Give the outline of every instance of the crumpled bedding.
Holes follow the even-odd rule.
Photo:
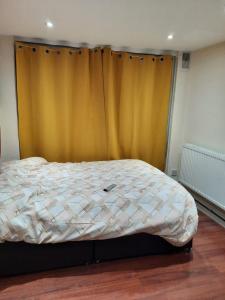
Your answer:
[[[50,163],[42,158],[35,157],[26,159],[7,162],[2,163],[0,175],[0,242],[9,241],[24,241],[30,243],[56,243],[68,241],[106,239],[143,232],[160,236],[175,246],[182,246],[191,240],[197,229],[198,221],[198,215],[194,199],[181,185],[154,167],[142,161],[133,159],[93,162],[71,163]],[[104,192],[103,189],[112,184],[117,186],[109,192]]]

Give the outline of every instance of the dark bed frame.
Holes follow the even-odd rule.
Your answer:
[[[157,254],[165,254],[181,252],[190,252],[192,247],[192,240],[182,247],[176,247],[170,244],[162,238],[158,236],[142,233],[111,239],[103,240],[83,241],[67,242],[55,244],[31,244],[23,242],[6,242],[0,245],[0,276],[6,276],[43,271],[59,268],[69,267],[86,264],[97,263],[103,261]]]

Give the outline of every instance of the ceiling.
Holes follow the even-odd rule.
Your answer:
[[[65,41],[79,43],[85,42],[91,44],[99,44],[112,45],[117,47],[126,46],[134,48],[144,48],[170,50],[194,50],[208,46],[225,40],[225,0],[0,0],[0,35],[14,35],[32,38],[39,38],[57,41]],[[45,25],[46,20],[53,21],[54,28],[47,28]],[[174,34],[173,40],[168,40],[167,37],[170,33]]]

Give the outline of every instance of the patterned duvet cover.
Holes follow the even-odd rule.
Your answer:
[[[175,246],[182,246],[190,240],[196,232],[198,221],[197,209],[193,198],[182,186],[151,165],[139,160],[122,160],[74,163],[50,163],[42,158],[29,158],[27,159],[2,163],[0,174],[0,242],[9,241],[24,241],[30,243],[54,243],[79,240],[108,239],[131,234],[143,232],[160,236]],[[102,190],[112,184],[116,184],[115,188],[108,192]]]

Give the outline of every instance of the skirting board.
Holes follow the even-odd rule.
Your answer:
[[[198,202],[197,201],[197,206],[198,210],[202,212],[218,224],[225,228],[225,221],[219,217],[207,208],[203,206]]]
[[[196,193],[188,189],[194,198],[195,199],[198,210],[204,213],[205,214],[214,221],[220,225],[225,228],[225,212],[211,203],[206,199],[202,197]]]

